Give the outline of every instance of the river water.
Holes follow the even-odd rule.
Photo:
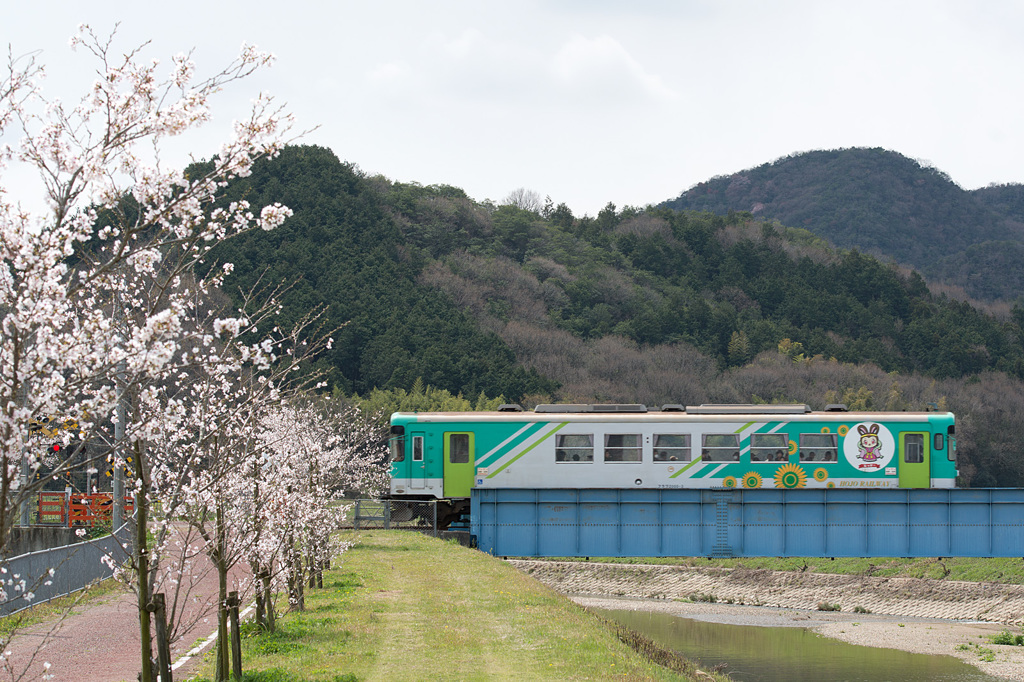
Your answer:
[[[646,611],[598,610],[602,615],[647,636],[662,646],[676,651],[706,668],[727,664],[723,671],[739,682],[923,682],[997,682],[1000,678],[989,676],[954,657],[910,653],[897,650],[854,645],[821,636],[806,628],[792,627],[767,627],[713,623]]]

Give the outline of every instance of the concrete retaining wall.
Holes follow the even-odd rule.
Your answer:
[[[510,564],[563,594],[675,600],[695,599],[741,604],[815,610],[819,603],[840,604],[844,612],[852,612],[858,606],[879,614],[993,622],[1019,625],[1024,623],[1024,586],[1019,585],[942,580],[856,576],[722,568],[702,569],[681,566],[509,560]]]
[[[4,548],[3,556],[11,557],[68,545],[72,544],[78,540],[72,528],[57,526],[30,526],[28,527],[13,527],[7,544]]]

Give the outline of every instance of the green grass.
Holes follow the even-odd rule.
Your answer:
[[[599,618],[500,560],[455,544],[401,531],[361,532],[358,545],[343,556],[343,562],[324,576],[324,589],[307,592],[305,612],[286,614],[279,633],[262,634],[250,626],[243,631],[243,669],[251,671],[245,680],[330,682],[376,680],[670,680],[709,679],[698,675],[695,665],[631,632]],[[212,676],[212,667],[206,668],[207,679]]]
[[[588,561],[627,564],[669,565],[711,568],[759,569],[887,577],[905,577],[1017,584],[1024,584],[1024,561],[1020,558],[920,558],[911,559],[893,558],[775,558],[712,559],[688,557],[648,558],[609,558],[589,557]],[[552,558],[559,561],[584,561],[579,558]]]
[[[996,634],[989,636],[989,641],[994,644],[1003,645],[1020,646],[1024,646],[1024,634],[1013,634],[1007,629],[1005,629]]]

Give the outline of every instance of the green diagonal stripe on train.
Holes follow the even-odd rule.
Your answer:
[[[669,478],[675,478],[677,477],[694,466],[700,464],[701,460],[697,459],[692,461],[678,471],[670,475]]]
[[[546,434],[496,470],[487,476],[488,479],[492,478],[512,464],[538,445],[546,440],[568,424],[568,422],[563,422],[558,424]]]
[[[727,466],[735,463],[733,462],[710,462],[708,467],[705,468],[697,474],[691,478],[697,479],[711,476]]]
[[[760,422],[752,421],[744,424],[732,432],[741,434],[741,448],[744,453],[749,452],[749,438],[751,433],[755,433],[768,426],[771,432],[780,428],[786,423],[782,422]],[[705,466],[686,478],[701,479],[707,477],[720,470],[724,463],[708,462],[702,462],[708,466]],[[677,478],[695,466],[702,463],[701,459],[696,459],[669,476],[670,479]]]
[[[547,423],[541,422],[535,422],[526,425],[514,433],[501,443],[483,456],[476,464],[477,467],[488,467],[523,443],[545,427]]]

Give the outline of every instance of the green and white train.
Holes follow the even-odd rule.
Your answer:
[[[468,512],[470,493],[473,488],[648,488],[953,488],[957,475],[954,415],[948,412],[849,412],[844,405],[832,405],[817,413],[805,405],[667,405],[656,411],[641,405],[539,405],[531,412],[509,404],[494,412],[425,413],[394,413],[391,418],[391,498],[411,500],[439,500],[438,517],[450,520]]]

